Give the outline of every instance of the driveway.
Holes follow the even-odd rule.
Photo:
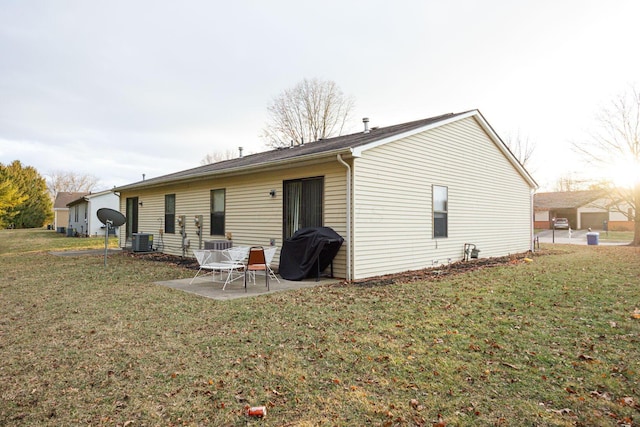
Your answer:
[[[584,230],[574,230],[570,231],[566,230],[555,230],[555,236],[553,230],[544,230],[534,235],[539,238],[540,243],[576,244],[577,245],[587,245],[587,237],[586,235],[588,231]],[[599,245],[627,245],[631,242],[608,242],[600,240],[606,233],[602,231],[595,231],[600,234],[599,239]]]

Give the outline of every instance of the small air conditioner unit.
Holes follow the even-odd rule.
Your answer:
[[[132,233],[132,248],[133,252],[149,252],[153,250],[153,234],[145,233]]]
[[[231,248],[233,246],[233,242],[230,240],[207,240],[209,241],[204,241],[204,249],[209,250],[223,250]]]

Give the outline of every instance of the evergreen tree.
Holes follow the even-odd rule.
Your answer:
[[[5,208],[6,212],[2,216],[0,221],[6,225],[11,225],[17,228],[32,228],[41,227],[53,217],[52,208],[52,203],[47,190],[46,180],[38,173],[36,169],[30,166],[23,167],[20,161],[16,160],[6,166],[0,164],[0,172],[1,182],[10,184],[4,184],[7,194],[13,194],[13,206],[10,205]],[[19,195],[16,199],[16,194]]]
[[[0,169],[0,228],[5,228],[9,226],[11,222],[8,214],[21,203],[25,201],[27,197],[24,195],[20,194],[16,186],[11,179],[3,174]]]

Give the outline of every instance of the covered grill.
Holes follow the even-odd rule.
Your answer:
[[[320,273],[330,265],[338,252],[344,240],[343,238],[332,229],[328,227],[307,227],[299,230],[290,238],[285,240],[280,253],[279,273],[284,279],[291,280],[302,280],[309,277],[319,277]]]

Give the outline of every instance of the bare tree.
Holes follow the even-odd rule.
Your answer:
[[[576,177],[573,173],[569,172],[561,176],[556,180],[555,185],[555,191],[564,192],[580,191],[590,189],[593,185],[593,183],[587,180]]]
[[[95,176],[87,174],[79,174],[68,171],[53,171],[46,175],[47,177],[47,188],[53,201],[59,192],[88,192],[92,191],[99,181]]]
[[[229,160],[237,157],[238,155],[236,152],[228,148],[227,150],[208,153],[201,159],[200,164],[205,165],[215,163],[226,160]],[[241,150],[241,147],[238,148]]]
[[[604,177],[603,184],[608,190],[614,203],[613,209],[626,215],[630,221],[634,221],[634,238],[632,244],[636,246],[640,245],[640,97],[640,93],[637,88],[631,86],[628,91],[614,99],[607,107],[603,108],[597,117],[599,129],[592,134],[591,140],[583,144],[574,143],[573,148],[595,170],[607,170],[613,172],[619,170],[627,170],[627,183],[617,182],[609,177]],[[631,213],[625,207],[631,207]]]
[[[512,153],[524,167],[526,167],[535,151],[535,144],[531,143],[527,137],[522,137],[519,132],[514,136],[509,135],[504,142]]]
[[[308,142],[316,141],[341,134],[354,106],[353,99],[344,95],[342,91],[335,82],[329,80],[305,79],[294,87],[283,92],[271,101],[267,108],[269,117],[268,121],[262,135],[268,145],[275,148]]]

